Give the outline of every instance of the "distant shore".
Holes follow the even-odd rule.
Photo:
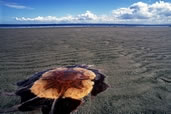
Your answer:
[[[0,28],[47,28],[62,27],[171,27],[171,24],[0,24]]]

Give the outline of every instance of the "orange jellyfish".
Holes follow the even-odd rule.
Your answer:
[[[37,109],[41,109],[42,113],[43,114],[69,114],[75,110],[77,109],[77,107],[81,105],[85,97],[89,95],[94,96],[108,88],[108,85],[104,82],[105,76],[97,70],[90,67],[86,65],[77,65],[73,66],[62,67],[51,69],[41,72],[35,74],[31,77],[25,80],[18,82],[17,84],[20,88],[15,93],[15,95],[20,96],[21,100],[20,104],[16,105],[13,107],[9,109],[0,111],[1,112],[6,113],[4,112],[24,111],[22,112],[28,111],[32,111]]]

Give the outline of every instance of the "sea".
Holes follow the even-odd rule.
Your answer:
[[[0,28],[48,28],[63,27],[171,27],[171,24],[0,24]]]

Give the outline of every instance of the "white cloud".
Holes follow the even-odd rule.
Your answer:
[[[98,17],[96,15],[89,11],[86,11],[86,13],[79,15],[77,17],[78,20],[97,20]]]
[[[40,16],[33,18],[20,17],[16,17],[16,20],[19,21],[41,22],[45,22],[62,23],[132,23],[149,24],[147,23],[154,24],[158,24],[163,23],[161,24],[171,23],[171,3],[169,2],[160,1],[152,4],[142,3],[144,2],[138,2],[133,4],[126,8],[118,8],[120,9],[113,10],[111,15],[98,15],[98,16],[90,11],[86,11],[85,13],[74,16],[71,15],[63,17],[48,16],[44,17]]]
[[[158,2],[157,2],[150,5],[151,4],[147,4],[142,2],[138,2],[131,5],[130,7],[126,8],[122,8],[115,10],[112,11],[114,17],[121,20],[126,22],[127,20],[128,22],[132,20],[133,21],[147,23],[171,23],[171,3],[166,2],[162,1]]]
[[[64,22],[70,22],[74,23],[87,22],[91,22],[95,21],[94,22],[98,20],[98,17],[96,15],[89,11],[87,11],[83,14],[82,14],[75,16],[71,16],[71,15],[63,17],[47,16],[46,17],[40,16],[33,18],[28,18],[22,17],[20,18],[16,17],[16,20],[19,21],[33,21],[48,22],[57,22],[55,23]]]
[[[33,8],[22,5],[20,5],[13,3],[8,3],[4,5],[11,8],[22,9],[33,9]]]
[[[10,8],[21,9],[35,9],[27,6],[26,6],[18,4],[13,2],[9,2],[3,1],[0,0],[0,4],[4,5],[5,6]]]

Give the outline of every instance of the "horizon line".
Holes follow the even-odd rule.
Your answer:
[[[22,23],[16,24],[4,23],[6,24],[0,24],[1,25],[171,25],[171,23],[169,24],[143,24],[129,23],[30,23],[32,24],[27,23],[21,24]]]

